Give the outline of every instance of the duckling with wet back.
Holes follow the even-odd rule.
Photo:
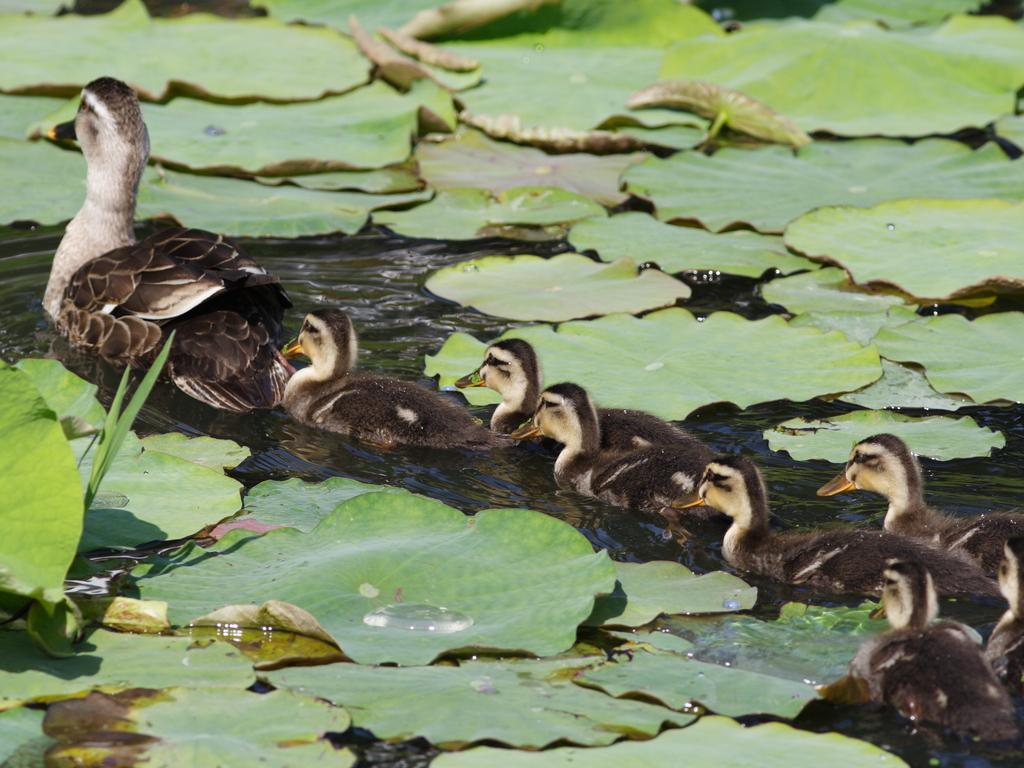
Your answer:
[[[861,441],[852,450],[844,471],[816,492],[821,496],[829,496],[855,489],[873,491],[886,497],[889,502],[883,525],[886,531],[917,539],[941,550],[970,557],[987,573],[995,573],[1003,557],[1003,543],[1011,537],[1024,535],[1024,515],[1003,513],[985,514],[970,518],[958,518],[935,509],[925,504],[920,466],[904,440],[890,434],[878,434]]]
[[[1024,695],[1024,567],[1024,537],[1014,537],[1004,543],[1004,558],[999,567],[998,578],[1001,591],[1009,604],[1009,608],[992,631],[985,648],[985,655],[998,677],[1013,695]]]
[[[43,304],[59,332],[79,347],[119,365],[148,368],[172,331],[176,331],[165,373],[184,393],[216,407],[234,411],[274,407],[280,400],[293,369],[277,350],[283,339],[282,317],[292,305],[275,276],[269,274],[230,240],[211,232],[172,226],[136,243],[133,226],[138,188],[149,154],[149,140],[136,93],[122,81],[106,77],[91,81],[83,90],[75,122],[54,126],[48,135],[52,139],[77,139],[88,164],[86,198],[82,208],[68,224],[53,260]]]
[[[928,569],[919,562],[890,559],[883,572],[882,605],[893,629],[866,640],[849,664],[850,676],[865,683],[870,700],[893,706],[909,719],[941,726],[958,736],[988,740],[1009,740],[1019,736],[1011,701],[996,679],[970,631],[956,622],[935,621],[938,611],[935,587]]]
[[[285,408],[292,417],[313,427],[348,435],[372,444],[384,446],[408,445],[475,450],[486,450],[513,445],[511,439],[492,432],[459,406],[417,384],[385,376],[351,374],[358,356],[358,340],[348,315],[341,310],[330,308],[309,313],[305,319],[297,342],[284,351],[287,356],[307,355],[312,364],[296,373],[287,384],[283,400]]]
[[[940,595],[956,597],[999,597],[998,586],[975,565],[910,539],[885,532],[850,529],[832,529],[820,531],[774,532],[769,525],[770,514],[765,486],[757,467],[746,457],[721,455],[709,462],[696,492],[674,504],[679,510],[707,504],[731,517],[732,523],[725,536],[722,551],[727,561],[735,567],[770,577],[782,582],[836,593],[881,594],[883,586],[882,574],[887,561],[894,558],[915,560],[928,567]]]

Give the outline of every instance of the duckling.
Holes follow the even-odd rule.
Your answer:
[[[230,240],[210,232],[178,227],[165,229],[137,244],[132,228],[139,183],[149,155],[149,139],[135,92],[122,82],[105,76],[86,85],[75,121],[53,127],[48,135],[53,139],[78,139],[88,165],[85,204],[69,223],[56,252],[44,296],[44,309],[71,343],[118,364],[149,368],[172,330],[177,331],[164,373],[184,392],[215,407],[235,411],[272,407],[279,402],[293,369],[276,350],[284,340],[282,322],[284,310],[292,306],[277,277],[269,274]]]
[[[672,501],[693,488],[712,452],[696,440],[687,445],[657,445],[626,452],[602,451],[598,413],[586,391],[575,383],[559,383],[543,391],[531,425],[514,431],[511,436],[517,440],[542,434],[564,444],[556,460],[554,472],[559,482],[584,495],[595,497],[615,506],[658,512],[671,506]]]
[[[998,586],[976,566],[916,541],[886,532],[848,529],[778,533],[770,529],[767,494],[759,471],[750,460],[739,456],[717,456],[708,464],[696,493],[675,502],[677,510],[708,504],[732,518],[732,523],[725,536],[722,551],[727,561],[736,567],[792,584],[804,585],[830,592],[880,595],[883,587],[882,573],[886,562],[893,558],[919,561],[929,569],[940,595],[963,597],[999,597]]]
[[[990,635],[984,654],[998,676],[1014,696],[1024,694],[1024,590],[1021,583],[1024,576],[1021,566],[1024,561],[1024,537],[1014,537],[1004,542],[1004,558],[999,567],[998,578],[1000,588],[1009,605],[1009,609],[1000,620]]]
[[[878,434],[861,441],[852,450],[844,472],[817,491],[819,496],[828,496],[856,488],[880,493],[888,499],[889,505],[883,525],[886,531],[921,540],[933,547],[973,559],[986,573],[995,573],[1003,557],[1003,544],[1009,537],[1024,535],[1024,516],[1004,513],[986,514],[971,518],[958,518],[941,512],[924,504],[920,466],[904,441],[892,434]]]
[[[307,314],[297,342],[284,351],[286,356],[305,354],[313,364],[293,374],[284,392],[283,405],[292,417],[311,426],[353,436],[368,443],[385,446],[406,445],[483,450],[513,445],[510,438],[493,433],[459,406],[417,384],[379,375],[350,375],[358,356],[358,340],[348,315],[339,309],[325,308]]]
[[[491,429],[502,434],[509,434],[529,421],[536,411],[542,384],[542,371],[534,348],[526,340],[511,338],[495,342],[486,350],[484,362],[477,371],[454,382],[458,388],[486,386],[500,393],[503,399],[492,414]],[[682,445],[697,449],[699,442],[683,430],[651,414],[639,410],[597,408],[601,439],[601,449],[605,451],[630,451],[655,445]]]
[[[882,605],[893,629],[865,641],[849,665],[849,675],[865,682],[870,700],[893,706],[909,719],[937,724],[958,736],[992,740],[1010,740],[1018,736],[1013,707],[1007,694],[999,684],[971,634],[960,624],[947,621],[934,622],[938,612],[936,590],[928,569],[920,563],[908,560],[890,559],[883,572]]]

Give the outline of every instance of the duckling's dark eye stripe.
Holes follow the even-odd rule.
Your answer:
[[[505,366],[509,364],[508,362],[500,360],[492,355],[489,355],[485,362],[486,365],[499,366]]]

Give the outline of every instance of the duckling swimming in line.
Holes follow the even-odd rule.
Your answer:
[[[732,518],[732,524],[725,536],[722,551],[728,562],[737,567],[791,584],[804,585],[826,591],[844,593],[881,594],[883,586],[882,574],[887,561],[894,558],[921,562],[930,571],[940,595],[963,597],[999,597],[998,586],[976,566],[916,541],[885,532],[848,529],[777,533],[769,527],[770,512],[763,480],[756,466],[743,456],[717,456],[708,464],[696,493],[673,504],[680,509],[709,504]]]
[[[1024,537],[1014,537],[1004,543],[1004,558],[998,570],[998,579],[1001,591],[1009,604],[1009,608],[992,631],[986,646],[985,655],[998,677],[1014,695],[1024,695],[1024,590],[1022,582],[1024,578]]]
[[[890,503],[883,524],[886,531],[921,540],[932,546],[955,554],[962,553],[974,560],[986,573],[995,573],[1003,557],[1003,543],[1011,537],[1024,535],[1024,516],[1002,513],[981,515],[970,518],[958,518],[941,512],[925,504],[920,466],[904,441],[892,434],[880,434],[864,439],[853,448],[843,473],[818,490],[818,496],[828,496],[854,489],[873,491],[886,497]]]
[[[415,383],[379,375],[350,375],[358,356],[358,340],[348,315],[339,309],[326,308],[307,314],[296,344],[285,350],[286,357],[304,353],[313,363],[292,376],[284,392],[283,404],[291,416],[310,426],[353,436],[366,442],[383,446],[406,445],[483,450],[513,445],[509,438],[493,433],[459,406]]]

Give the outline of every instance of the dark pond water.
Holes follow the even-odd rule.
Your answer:
[[[233,474],[249,487],[264,480],[298,477],[311,481],[337,476],[401,487],[436,498],[469,514],[488,507],[528,507],[567,521],[618,561],[676,560],[700,572],[727,567],[719,554],[723,528],[707,522],[688,525],[691,535],[683,545],[669,534],[658,519],[618,509],[559,490],[552,477],[553,458],[541,452],[521,449],[485,455],[411,449],[386,451],[293,423],[281,409],[242,415],[221,412],[201,404],[163,384],[156,389],[135,425],[139,432],[173,431],[231,439],[249,447],[253,454]],[[361,371],[383,373],[432,385],[422,374],[423,354],[436,352],[453,331],[466,331],[485,341],[502,333],[510,324],[440,300],[426,292],[422,285],[432,270],[476,255],[523,253],[550,255],[566,249],[565,243],[527,243],[495,239],[453,244],[400,238],[372,230],[357,237],[331,237],[293,241],[242,241],[244,249],[281,278],[296,306],[288,319],[289,332],[297,333],[305,311],[324,305],[340,307],[353,316],[362,340]],[[739,452],[755,458],[764,473],[774,510],[792,526],[811,526],[839,520],[864,525],[878,525],[886,507],[880,497],[861,494],[821,500],[814,492],[840,469],[825,462],[798,462],[770,451],[760,432],[793,416],[819,417],[854,409],[843,404],[813,401],[804,403],[777,402],[740,410],[726,406],[707,407],[681,425],[720,452]],[[42,318],[41,299],[52,255],[62,231],[60,227],[23,230],[0,228],[0,356],[9,362],[24,357],[56,356],[81,376],[101,386],[100,398],[109,403],[119,374],[102,362],[67,349]],[[966,514],[1017,507],[1024,488],[1024,408],[973,407],[965,410],[982,424],[1004,431],[1008,446],[991,458],[924,464],[930,502]],[[1021,753],[978,747],[919,733],[882,707],[834,707],[823,702],[805,712],[797,724],[810,730],[834,730],[884,745],[915,765],[953,766],[1024,765]],[[699,313],[728,309],[752,318],[774,312],[756,293],[756,281],[739,278],[712,279],[698,274],[685,276],[695,290],[687,308]],[[756,578],[747,578],[761,590],[756,616],[774,620],[782,603],[792,600],[828,605],[857,604],[860,600],[818,596]],[[1002,612],[998,606],[979,601],[944,602],[942,614],[967,622],[986,635]],[[367,762],[395,762],[399,756],[382,747],[365,755]],[[430,753],[412,748],[409,759],[420,763]],[[489,419],[489,408],[472,409],[478,417]]]

